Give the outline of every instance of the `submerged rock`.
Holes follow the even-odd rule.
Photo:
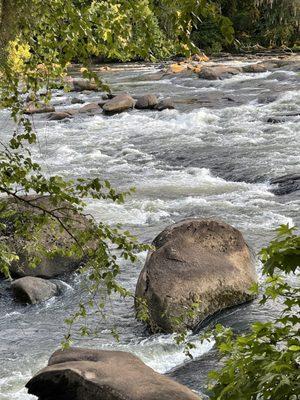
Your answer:
[[[76,348],[56,351],[51,357],[47,367],[38,372],[26,385],[29,394],[33,394],[41,400],[153,400],[200,400],[199,396],[186,387],[165,376],[159,374],[146,365],[138,358],[131,353],[116,351],[97,350]]]
[[[281,117],[269,117],[266,122],[269,123],[275,124],[277,123],[281,123],[285,122],[285,119]]]
[[[140,109],[152,109],[158,104],[158,100],[155,94],[147,94],[138,98],[135,105],[135,108]]]
[[[153,242],[157,250],[149,252],[145,265],[138,279],[136,290],[136,297],[145,299],[149,307],[149,327],[152,332],[167,332],[180,331],[185,328],[194,329],[207,318],[224,309],[241,304],[254,298],[249,288],[257,279],[254,259],[241,233],[236,229],[224,223],[212,220],[194,219],[187,219],[170,226],[157,236]],[[189,316],[188,312],[197,303],[199,308],[194,315]],[[137,313],[140,303],[136,302]]]
[[[282,176],[277,178],[271,179],[270,183],[277,186],[276,188],[272,189],[272,192],[277,195],[283,195],[291,193],[300,190],[300,173],[296,173],[294,174],[290,174]]]
[[[27,277],[20,278],[12,282],[11,286],[14,296],[18,301],[29,304],[34,304],[39,303],[45,301],[58,294],[60,290],[57,284],[47,280],[40,278],[27,276]]]
[[[213,80],[215,80],[229,78],[234,75],[236,75],[242,72],[242,69],[238,67],[234,67],[226,65],[217,65],[215,66],[206,66],[202,67],[198,75],[200,79]]]
[[[88,219],[72,210],[69,204],[53,205],[48,196],[36,198],[32,196],[28,196],[24,198],[31,203],[34,207],[22,202],[9,198],[4,199],[7,205],[7,209],[11,211],[11,215],[0,221],[7,226],[0,231],[1,239],[9,248],[13,252],[18,255],[19,260],[12,263],[10,267],[11,276],[16,277],[33,276],[45,278],[50,278],[74,271],[79,267],[84,260],[78,255],[72,257],[65,254],[58,253],[50,257],[46,255],[53,250],[67,250],[74,244],[74,240],[65,230],[61,230],[61,226],[58,223],[50,227],[48,224],[38,228],[38,247],[44,251],[38,255],[39,259],[38,265],[34,268],[30,268],[30,264],[33,258],[37,256],[35,233],[34,217],[43,214],[42,209],[53,210],[61,208],[53,214],[64,218],[64,223],[72,230],[76,229],[81,230],[91,227],[91,223]],[[25,237],[16,233],[15,225],[16,221],[22,221],[27,224],[33,224],[29,228],[32,233],[32,238],[30,235]]]
[[[127,94],[120,94],[107,101],[102,107],[104,111],[105,112],[109,114],[119,113],[125,111],[134,107],[135,103],[134,99],[129,95]]]

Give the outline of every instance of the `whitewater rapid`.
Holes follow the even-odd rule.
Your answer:
[[[195,77],[168,77],[159,81],[151,80],[151,74],[157,72],[157,65],[130,65],[106,75],[114,91],[127,91],[132,94],[153,93],[175,99],[176,109],[161,112],[135,110],[109,117],[101,115],[90,116],[80,115],[69,121],[48,121],[42,116],[34,117],[38,133],[38,144],[33,150],[33,155],[43,166],[45,173],[62,175],[68,178],[80,176],[107,178],[119,189],[136,188],[136,192],[123,204],[111,204],[104,201],[88,201],[88,209],[97,220],[115,224],[119,223],[136,234],[140,240],[149,243],[167,225],[187,217],[205,217],[218,218],[240,229],[253,249],[257,251],[270,240],[279,224],[299,224],[299,197],[295,194],[279,197],[271,193],[270,178],[299,171],[300,155],[299,116],[288,118],[285,123],[271,124],[267,122],[269,116],[300,112],[299,74],[282,69],[277,73],[241,74],[224,81],[202,81]],[[2,286],[0,296],[0,400],[28,400],[34,397],[27,395],[24,385],[36,371],[45,366],[51,352],[58,348],[66,329],[64,319],[74,310],[80,298],[82,277],[75,275],[69,278],[63,295],[40,305],[25,307],[14,303],[9,292]],[[149,337],[140,323],[135,320],[132,301],[112,298],[106,321],[96,321],[91,317],[91,323],[99,326],[99,337],[94,339],[79,339],[75,345],[98,348],[119,349],[133,352],[158,372],[165,373],[188,361],[181,346],[175,346],[172,335],[156,335]],[[269,317],[274,312],[269,307],[258,309],[256,302],[244,307],[242,314],[235,310],[223,316],[223,322],[242,330],[252,321]],[[136,264],[123,263],[122,284],[134,292],[136,280],[146,257],[146,253],[140,253]],[[79,94],[56,92],[52,101],[58,107],[74,107],[69,101],[75,96],[89,102],[98,98],[96,94]],[[222,98],[232,98],[220,106],[204,108],[198,100],[202,95],[213,95]],[[208,352],[214,344],[207,342],[201,343],[197,335],[190,334],[189,339],[197,345],[193,355],[197,358]],[[7,111],[0,113],[1,138],[7,140],[10,125]],[[201,393],[203,386],[185,377],[185,383]],[[115,342],[108,331],[115,327],[120,335],[120,342]],[[262,94],[277,96],[272,102],[262,100]],[[196,372],[203,375],[208,372],[195,363]],[[175,377],[180,381],[180,368]]]

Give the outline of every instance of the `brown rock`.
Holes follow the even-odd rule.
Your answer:
[[[170,226],[155,238],[153,243],[157,250],[149,252],[145,265],[138,280],[136,290],[136,297],[145,299],[149,307],[150,320],[149,325],[152,332],[162,331],[166,332],[179,331],[185,328],[194,329],[207,318],[224,309],[241,304],[254,298],[248,289],[256,280],[255,264],[248,247],[241,233],[236,229],[224,223],[212,220],[188,219]],[[188,316],[188,312],[194,303],[199,303],[199,308],[194,316]],[[176,322],[174,318],[183,318],[183,320]],[[139,308],[137,301],[136,306],[137,312]]]
[[[70,78],[69,77],[68,82],[71,86],[71,90],[79,92],[84,91],[98,91],[98,87],[96,83],[93,82],[88,79],[78,78]]]
[[[94,102],[95,103],[89,103],[85,105],[78,110],[78,113],[90,113],[94,114],[98,112],[101,112],[101,108],[98,103]]]
[[[109,114],[119,113],[120,112],[125,111],[134,107],[135,103],[134,99],[129,95],[127,94],[120,94],[107,101],[102,107],[104,111],[105,112]]]
[[[25,114],[35,114],[48,113],[55,112],[55,108],[52,106],[48,104],[43,103],[29,102],[26,107],[24,111]]]
[[[174,109],[175,107],[172,99],[170,98],[165,98],[167,99],[160,100],[156,106],[155,107],[156,110],[161,111],[165,110],[166,109]]]
[[[262,63],[259,63],[255,64],[247,65],[243,67],[242,68],[243,72],[250,73],[260,73],[265,72],[267,71],[267,67],[263,64]]]
[[[116,351],[95,350],[72,348],[67,350],[55,352],[50,359],[48,366],[37,373],[26,385],[29,394],[37,395],[40,400],[137,400],[201,400],[199,396],[186,387],[165,376],[158,374],[146,365],[134,355],[126,352]]]
[[[187,68],[187,64],[183,63],[179,64],[179,63],[177,64],[171,64],[168,69],[167,72],[168,73],[177,74],[175,73],[180,73],[184,72]]]
[[[200,71],[199,75],[198,75],[200,79],[215,80],[229,78],[234,75],[238,74],[242,72],[242,69],[238,67],[233,67],[226,65],[218,65],[216,66],[203,66]]]
[[[69,118],[73,117],[72,116],[69,112],[55,112],[51,114],[48,118],[48,120],[53,121],[57,121]]]

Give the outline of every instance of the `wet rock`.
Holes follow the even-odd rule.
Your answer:
[[[152,109],[158,104],[158,100],[155,94],[147,94],[138,98],[136,104],[135,103],[135,108],[140,109]]]
[[[163,70],[161,71],[159,71],[152,73],[140,75],[140,76],[135,79],[138,81],[158,81],[165,78],[166,74],[167,73]]]
[[[265,72],[267,71],[267,67],[262,63],[258,63],[256,64],[247,65],[243,67],[242,68],[243,72],[250,73],[260,73]]]
[[[1,200],[5,205],[8,211],[11,211],[11,215],[0,220],[6,226],[0,230],[1,241],[6,244],[11,251],[18,255],[19,260],[12,263],[10,267],[11,275],[16,278],[27,276],[32,276],[46,278],[50,278],[72,272],[78,268],[85,260],[82,255],[70,256],[56,252],[51,258],[46,255],[53,250],[67,250],[74,244],[74,240],[67,231],[61,230],[61,226],[57,224],[50,228],[47,224],[41,228],[37,227],[39,230],[38,235],[39,245],[43,250],[42,254],[37,254],[35,237],[36,233],[35,217],[41,215],[44,210],[52,211],[57,217],[63,217],[65,225],[72,231],[76,229],[81,230],[87,229],[91,227],[91,223],[88,219],[72,210],[68,203],[64,203],[53,205],[49,197],[41,197],[27,196],[23,198],[32,205],[8,197]],[[15,224],[20,221],[26,223],[32,233],[32,239],[29,235],[25,237],[17,234]],[[39,264],[34,268],[30,268],[30,261],[38,255],[39,257]]]
[[[109,100],[104,104],[102,108],[103,108],[104,112],[110,114],[119,113],[125,111],[134,107],[135,103],[134,99],[129,95],[127,94],[120,94]]]
[[[27,277],[20,278],[12,282],[11,286],[15,299],[23,303],[30,304],[34,304],[39,303],[45,301],[58,294],[60,290],[58,286],[54,283],[50,281],[40,278],[27,276]]]
[[[48,113],[55,112],[55,108],[51,105],[43,103],[29,102],[24,111],[25,114],[35,114]]]
[[[215,66],[206,66],[202,67],[199,74],[198,75],[200,79],[213,80],[224,79],[229,78],[234,75],[238,74],[242,72],[242,69],[238,67],[233,67],[226,65],[219,65]]]
[[[290,174],[282,176],[277,178],[271,179],[270,184],[272,185],[276,185],[277,187],[272,189],[272,192],[277,195],[282,195],[289,194],[296,191],[300,190],[300,173],[296,173],[294,174]]]
[[[127,352],[85,349],[77,348],[71,348],[65,351],[60,350],[54,353],[50,359],[47,367],[38,372],[26,385],[29,394],[33,394],[41,400],[101,400],[168,400],[172,399],[181,400],[201,400],[199,396],[186,387],[163,375],[157,373],[132,354]]]
[[[48,120],[53,121],[58,121],[70,118],[73,116],[70,113],[66,112],[53,112],[48,118]]]
[[[117,95],[115,95],[111,93],[105,93],[101,95],[103,101],[104,100],[109,100],[115,97]]]
[[[269,117],[266,122],[269,123],[275,124],[280,123],[286,122],[285,121],[285,119],[281,117]]]
[[[149,307],[149,327],[152,332],[167,332],[180,331],[186,328],[194,330],[209,317],[227,308],[235,306],[251,300],[253,296],[249,289],[257,279],[254,260],[246,242],[239,231],[227,224],[213,220],[193,219],[187,219],[170,226],[157,236],[153,242],[156,250],[149,252],[143,269],[139,277],[136,288],[136,297],[145,299]],[[196,303],[200,306],[193,315],[189,316],[187,312]],[[139,311],[139,303],[135,302],[136,310]]]
[[[71,90],[74,91],[80,92],[85,91],[89,92],[92,91],[98,91],[98,87],[96,83],[93,82],[88,79],[78,78],[69,78],[67,81],[70,86],[71,86]]]
[[[84,104],[85,102],[84,100],[76,97],[75,97],[71,99],[71,104]]]
[[[97,113],[101,112],[101,108],[97,101],[92,103],[89,103],[80,108],[78,111],[79,114],[84,113],[94,114]]]
[[[277,100],[278,96],[267,93],[260,95],[257,100],[259,104],[268,104],[273,102]]]
[[[166,109],[173,109],[175,108],[173,100],[170,98],[165,98],[167,99],[160,100],[156,106],[154,108],[159,111],[162,111]]]

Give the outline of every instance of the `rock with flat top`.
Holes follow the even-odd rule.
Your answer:
[[[50,113],[55,112],[55,108],[52,105],[39,102],[36,102],[32,101],[27,104],[25,109],[24,112],[26,114],[30,114],[28,115],[35,114]]]
[[[145,364],[137,357],[130,353],[119,351],[95,350],[91,349],[72,348],[56,351],[51,357],[47,367],[38,372],[26,385],[29,394],[37,396],[39,400],[176,400],[202,400],[199,396],[186,387],[156,372]]]
[[[200,79],[213,80],[219,80],[229,78],[242,72],[242,69],[238,67],[234,67],[226,65],[217,65],[215,66],[203,66],[200,71],[198,75]]]
[[[120,113],[121,112],[134,108],[135,102],[135,101],[130,95],[126,94],[120,94],[107,101],[102,107],[104,112],[108,114]]]

